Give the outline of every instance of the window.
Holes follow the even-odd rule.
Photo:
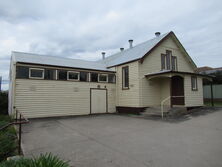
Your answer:
[[[45,69],[44,76],[45,74],[44,79],[51,80],[56,80],[56,70],[50,69]]]
[[[166,69],[168,70],[172,69],[170,67],[170,60],[172,53],[171,51],[167,50],[166,53]]]
[[[80,72],[80,81],[89,81],[89,73],[87,72]]]
[[[161,54],[161,70],[165,70],[166,68],[165,63],[166,65],[166,60],[165,62],[166,58],[166,55],[165,54]]]
[[[28,79],[29,77],[29,67],[21,66],[17,66],[16,69],[16,78],[21,79]]]
[[[170,70],[177,71],[177,58],[176,56],[172,56],[172,51],[168,50],[166,50],[166,54],[161,54],[161,70]]]
[[[111,83],[115,83],[115,78],[116,80],[115,75],[116,74],[108,74],[108,82]]]
[[[29,71],[29,78],[40,79],[44,79],[44,69],[36,68],[30,68]]]
[[[91,82],[98,82],[98,73],[91,73]]]
[[[122,88],[125,89],[129,89],[129,67],[127,66],[125,67],[123,67],[122,70]]]
[[[58,75],[58,80],[67,80],[67,71],[63,70],[59,70],[57,71]]]
[[[197,77],[193,76],[191,78],[191,86],[193,91],[196,91],[198,89],[197,86]]]
[[[175,56],[171,56],[172,65],[172,69],[173,71],[177,71],[177,57]]]
[[[70,80],[74,80],[79,81],[79,72],[72,71],[68,71],[68,78],[66,79]]]
[[[99,82],[108,82],[108,75],[106,74],[99,74]]]

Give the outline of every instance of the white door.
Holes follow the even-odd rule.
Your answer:
[[[106,92],[107,94],[106,90],[107,91],[106,89],[91,89],[91,114],[100,113],[106,113],[107,111],[107,97]]]

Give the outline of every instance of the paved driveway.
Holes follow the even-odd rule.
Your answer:
[[[130,116],[110,115],[87,116],[63,118],[45,119],[31,120],[31,123],[23,126],[23,148],[25,156],[37,155],[41,153],[50,152],[58,155],[64,159],[70,161],[71,166],[82,167],[146,167],[148,166],[161,167],[217,167],[222,166],[222,110],[213,112],[206,112],[203,115],[197,114],[178,120],[165,121],[131,117]]]

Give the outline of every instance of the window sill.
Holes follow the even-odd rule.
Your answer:
[[[190,89],[193,91],[198,91],[198,89]]]

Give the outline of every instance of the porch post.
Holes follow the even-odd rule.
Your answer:
[[[214,102],[213,91],[213,86],[212,81],[210,85],[211,89],[211,106],[213,107],[214,106]]]

